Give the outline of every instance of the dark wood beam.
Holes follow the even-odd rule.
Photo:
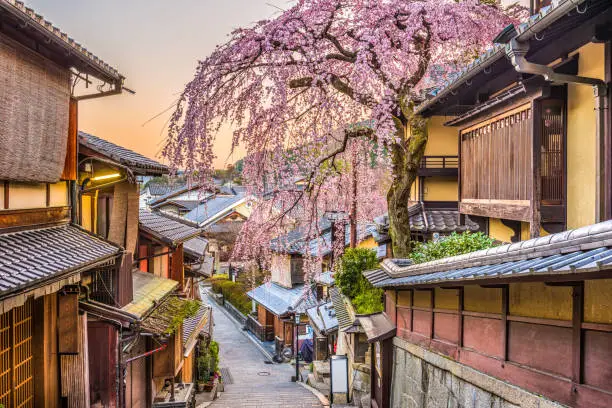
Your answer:
[[[572,339],[572,380],[574,384],[582,384],[583,353],[582,350],[583,344],[581,323],[583,319],[584,301],[584,285],[578,285],[573,287],[573,298],[572,321],[573,330]]]
[[[502,287],[502,315],[501,315],[503,327],[502,330],[502,355],[504,361],[508,361],[508,353],[509,331],[509,323],[508,319],[509,309],[509,286]]]
[[[517,205],[509,203],[464,202],[459,202],[459,211],[463,214],[479,216],[529,222],[530,218],[531,212],[530,206],[526,205]]]

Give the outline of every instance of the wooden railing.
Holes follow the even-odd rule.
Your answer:
[[[426,156],[422,157],[419,171],[419,175],[424,176],[430,176],[443,175],[456,176],[458,172],[459,161],[458,156],[451,156],[441,155],[439,156]]]
[[[257,320],[257,316],[249,315],[248,314],[246,322],[246,328],[250,331],[261,341],[270,341],[274,340],[274,326],[267,326],[261,325],[259,321]]]

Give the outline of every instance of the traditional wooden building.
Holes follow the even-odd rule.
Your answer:
[[[82,284],[88,289],[86,298],[81,300],[80,308],[89,313],[88,326],[90,334],[90,401],[93,406],[140,407],[155,406],[156,401],[169,399],[172,394],[187,405],[194,396],[195,357],[194,349],[199,340],[199,331],[208,319],[209,308],[200,304],[194,316],[189,318],[186,325],[174,324],[174,318],[193,306],[187,300],[197,298],[193,280],[206,264],[207,240],[198,237],[200,231],[145,211],[141,220],[139,206],[138,177],[159,176],[168,172],[167,167],[132,151],[92,135],[79,132],[79,174],[80,198],[79,219],[85,228],[125,248],[124,262],[120,268],[108,268],[85,277]],[[141,234],[151,234],[163,243],[165,259],[148,252],[149,244]],[[179,239],[169,244],[167,235],[173,226],[188,233],[188,242]],[[137,243],[145,243],[145,247],[134,258],[134,254],[141,246]],[[146,266],[144,273],[135,269],[136,265]]]
[[[496,45],[470,65],[417,109],[418,114],[434,119],[446,115],[445,128],[454,132],[459,148],[459,212],[483,225],[487,233],[503,242],[516,241],[590,224],[610,218],[612,214],[612,151],[608,85],[611,75],[609,26],[610,22],[610,5],[608,1],[556,1],[545,7],[527,22],[515,28],[510,27],[498,36]]]
[[[79,297],[84,295],[82,283],[85,276],[116,268],[122,263],[123,248],[90,233],[77,225],[77,109],[79,101],[121,93],[124,78],[114,69],[21,2],[12,0],[0,0],[0,141],[0,180],[2,192],[0,198],[0,404],[6,407],[83,407],[89,404],[88,346],[87,315],[79,313]],[[107,85],[90,94],[73,84],[84,81],[93,84],[98,81]]]
[[[610,218],[612,153],[608,84],[612,74],[610,26],[612,22],[612,4],[608,1],[560,1],[539,9],[539,13],[517,27],[509,27],[494,40],[499,43],[464,70],[416,110],[425,117],[448,115],[445,126],[456,131],[459,149],[459,212],[478,222],[492,238],[513,244],[417,265],[407,260],[384,260],[381,269],[364,274],[376,286],[385,289],[385,312],[397,326],[397,333],[390,343],[381,343],[382,356],[392,356],[394,363],[390,393],[377,406],[398,406],[409,400],[432,406],[495,404],[499,406],[603,407],[612,405],[611,333],[610,300],[609,238],[612,222],[593,223]]]

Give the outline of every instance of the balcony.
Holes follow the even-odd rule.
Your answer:
[[[429,177],[434,176],[447,176],[458,177],[458,162],[459,164],[458,156],[423,156],[418,173],[419,176]]]
[[[264,326],[257,320],[257,316],[248,315],[246,322],[246,327],[250,332],[254,334],[257,339],[263,342],[270,341],[274,340],[274,325],[268,325]]]

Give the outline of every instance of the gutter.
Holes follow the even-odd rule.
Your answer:
[[[543,16],[516,35],[515,39],[520,42],[524,42],[530,40],[542,32],[564,16],[573,9],[586,2],[588,0],[560,0],[555,7]],[[501,46],[497,45],[493,53],[478,64],[469,69],[455,81],[450,84],[446,87],[441,89],[439,93],[435,96],[417,107],[415,113],[420,115],[450,93],[454,93],[459,87],[480,73],[480,71],[487,68],[500,59],[505,55]]]
[[[532,63],[525,58],[529,50],[529,43],[520,41],[518,36],[509,42],[506,47],[506,53],[517,72],[542,76],[546,81],[567,84],[589,85],[593,88],[596,118],[596,199],[595,218],[597,223],[605,219],[605,208],[606,206],[604,197],[605,191],[605,150],[606,118],[609,114],[608,97],[608,85],[602,79],[557,73],[550,67],[546,65]],[[580,0],[569,0],[562,5],[568,4]]]

